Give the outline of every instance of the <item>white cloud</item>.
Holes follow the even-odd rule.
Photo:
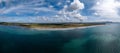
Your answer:
[[[93,6],[92,10],[95,10],[94,16],[95,15],[106,18],[119,18],[120,17],[119,13],[118,9],[119,11],[120,5],[120,1],[116,0],[95,0],[97,1],[95,5]]]
[[[28,3],[25,2],[24,4],[20,4],[15,6],[11,6],[8,8],[6,8],[0,9],[0,12],[3,12],[1,13],[0,14],[5,14],[14,12],[15,13],[18,15],[26,13],[31,13],[32,11],[32,14],[35,10],[35,14],[37,14],[42,11],[48,12],[48,11],[57,13],[58,12],[58,15],[52,16],[47,17],[49,16],[41,16],[37,15],[39,16],[35,16],[25,17],[23,15],[23,18],[16,17],[18,18],[14,17],[15,18],[7,17],[7,16],[3,18],[1,16],[0,19],[1,17],[0,21],[4,21],[15,22],[42,22],[40,23],[45,22],[79,22],[84,19],[86,19],[86,17],[81,15],[80,10],[84,9],[84,4],[78,0],[74,0],[70,5],[64,5],[64,8],[63,9],[59,11],[54,10],[53,7],[55,7],[51,5],[47,8],[48,7],[36,7],[36,5],[40,5],[45,4],[44,1],[40,4],[38,3],[35,2],[37,2],[41,0],[35,0],[37,1],[33,0],[33,2],[26,2]],[[69,2],[70,2],[70,0],[66,0]],[[59,3],[58,3],[59,5],[61,4]],[[35,3],[35,5],[33,4]]]
[[[70,8],[73,10],[80,10],[84,8],[84,4],[82,3],[78,0],[75,0],[71,3]]]
[[[0,2],[4,2],[2,1],[7,2],[10,0],[0,0]]]
[[[60,2],[57,3],[58,7],[59,6],[63,4]]]
[[[45,4],[44,0],[30,0],[22,1],[22,0],[18,2],[20,3],[16,4],[12,3],[12,1],[17,2],[19,1],[13,0],[0,0],[0,3],[4,1],[5,2],[5,6],[2,8],[0,8],[0,12],[2,12],[0,14],[8,14],[12,12],[19,13],[17,12],[22,10],[21,9],[27,13],[26,9],[31,10],[31,11],[34,10],[40,11],[39,10],[41,11],[41,9],[46,10],[46,8],[44,9],[40,7],[35,7],[38,6],[43,6],[41,5]],[[39,3],[40,2],[42,3]],[[48,9],[47,8],[47,10],[48,10]]]
[[[72,2],[70,0],[66,0],[67,4],[68,3]]]
[[[56,17],[60,16],[58,17],[65,17],[63,18],[70,20],[68,19],[74,18],[79,20],[80,21],[84,19],[86,19],[86,17],[81,15],[80,12],[80,10],[84,9],[84,4],[82,3],[78,0],[74,0],[70,5],[64,5],[64,8],[60,11],[59,12],[58,14],[60,14]]]
[[[0,0],[0,4],[2,1],[3,0]]]
[[[0,14],[6,14],[10,12],[23,7],[24,6],[13,6],[15,7],[11,7],[8,9],[5,8],[1,9],[0,10],[1,13]]]

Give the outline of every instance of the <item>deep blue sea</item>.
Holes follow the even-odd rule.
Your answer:
[[[109,24],[107,25],[94,27],[81,29],[67,30],[36,30],[25,28],[18,27],[14,26],[0,26],[0,53],[120,53],[120,24]]]

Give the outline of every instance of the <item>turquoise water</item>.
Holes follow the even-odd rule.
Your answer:
[[[120,53],[120,24],[109,24],[109,25],[93,27],[89,28],[82,29],[68,30],[50,30],[52,31],[48,30],[44,31],[35,30],[24,28],[13,26],[0,26],[0,53]]]

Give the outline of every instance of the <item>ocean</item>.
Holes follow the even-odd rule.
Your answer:
[[[0,53],[120,53],[120,24],[108,24],[108,25],[92,27],[88,28],[81,29],[65,30],[36,30],[25,28],[23,28],[15,26],[0,26]]]

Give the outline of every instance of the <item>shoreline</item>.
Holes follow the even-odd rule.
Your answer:
[[[101,22],[103,23],[99,22],[101,23],[95,23],[97,22],[93,23],[62,23],[52,24],[54,23],[49,24],[45,23],[47,24],[42,23],[44,24],[34,23],[13,23],[1,22],[0,25],[7,26],[14,26],[24,28],[36,30],[69,30],[80,29],[92,27],[101,26],[108,24],[110,23],[106,22]]]
[[[89,26],[77,27],[65,28],[31,28],[29,29],[38,30],[54,30],[52,31],[57,30],[68,30],[81,29],[88,28],[100,26],[105,26],[103,25],[96,25],[92,26]]]

